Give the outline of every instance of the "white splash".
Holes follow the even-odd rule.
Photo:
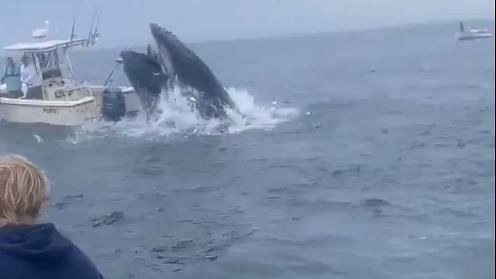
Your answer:
[[[74,135],[68,138],[66,142],[76,144],[83,141],[111,136],[116,137],[141,138],[151,140],[158,140],[173,136],[208,135],[232,134],[255,129],[261,129],[268,130],[283,122],[289,121],[299,114],[299,109],[279,107],[276,101],[269,103],[267,107],[256,104],[254,98],[248,91],[232,88],[226,89],[244,117],[236,112],[228,110],[228,114],[233,122],[229,123],[216,119],[206,120],[200,117],[199,112],[191,107],[191,100],[181,95],[179,87],[168,92],[169,100],[161,99],[159,103],[159,109],[162,113],[157,118],[147,122],[145,116],[141,114],[134,118],[127,119],[114,123],[100,120],[87,123],[78,129]]]

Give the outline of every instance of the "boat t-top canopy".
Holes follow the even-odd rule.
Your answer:
[[[66,48],[78,46],[83,46],[87,45],[88,40],[84,39],[78,40],[53,40],[36,42],[26,43],[18,43],[4,47],[4,50],[7,51],[32,52],[49,52],[58,49],[62,48]]]
[[[74,78],[74,74],[68,53],[69,48],[80,46],[85,47],[91,45],[87,39],[80,39],[76,40],[49,40],[29,42],[18,43],[4,47],[4,51],[17,52],[21,52],[25,56],[30,57],[32,62],[34,62],[35,67],[38,74],[42,80],[59,77],[62,78]]]

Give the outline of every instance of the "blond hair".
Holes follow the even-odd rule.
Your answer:
[[[29,160],[19,155],[10,155],[6,156],[0,156],[0,226],[8,224],[21,224],[34,221],[39,215],[41,209],[47,199],[49,190],[48,182],[44,173]]]

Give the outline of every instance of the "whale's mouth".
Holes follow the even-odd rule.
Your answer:
[[[161,28],[161,27],[155,24],[150,25],[152,35],[156,45],[159,63],[161,64],[163,72],[170,77],[175,77],[175,70],[170,50],[167,46],[170,42],[168,36],[170,36],[170,32]]]
[[[158,48],[159,62],[160,63],[162,67],[162,71],[167,75],[171,77],[175,77],[175,72],[174,65],[173,65],[170,53],[166,46],[162,45],[164,44],[157,43]]]

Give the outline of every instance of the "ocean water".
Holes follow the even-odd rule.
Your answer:
[[[494,186],[495,94],[494,39],[466,42],[454,41],[456,22],[348,33],[313,35],[279,39],[206,43],[191,45],[220,78],[242,110],[248,115],[248,122],[238,119],[226,134],[215,133],[216,122],[204,122],[177,104],[162,104],[168,113],[149,126],[140,118],[116,124],[96,122],[74,130],[0,123],[0,153],[22,153],[41,165],[51,180],[52,198],[43,220],[53,222],[88,253],[107,278],[306,278],[431,279],[494,278]],[[119,49],[75,52],[73,60],[79,76],[90,81],[103,82]],[[115,86],[127,83],[120,72],[114,79]],[[172,121],[177,125],[173,128],[167,126]]]

